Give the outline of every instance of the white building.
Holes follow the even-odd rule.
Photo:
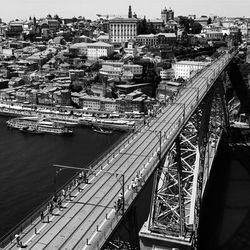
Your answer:
[[[124,42],[126,42],[131,39],[135,39],[135,38],[137,35],[137,19],[135,18],[117,18],[119,17],[112,19],[109,22],[109,33],[110,41],[111,43],[120,44]]]
[[[209,64],[209,62],[193,61],[180,61],[173,64],[172,67],[174,70],[175,77],[176,79],[180,77],[184,78],[182,79],[187,79],[191,77],[197,71],[201,69],[207,65]]]
[[[102,56],[104,56],[108,57],[112,55],[114,51],[114,49],[113,45],[107,43],[101,42],[95,42],[97,43],[92,43],[87,45],[87,57],[90,59],[96,59]]]

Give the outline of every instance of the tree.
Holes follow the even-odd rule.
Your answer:
[[[201,24],[197,22],[193,22],[192,27],[191,25],[192,33],[193,34],[200,34],[202,29],[202,25]]]
[[[147,21],[145,17],[145,15],[143,19],[140,23],[139,21],[138,28],[138,34],[147,34]]]
[[[207,25],[211,24],[212,22],[212,20],[210,16],[207,21]]]
[[[74,23],[77,22],[77,18],[74,16],[72,19],[73,24]]]
[[[35,26],[37,22],[36,21],[36,17],[33,17],[33,23]]]
[[[51,14],[48,14],[46,18],[48,19],[52,19],[52,18]]]
[[[190,25],[190,19],[186,18],[188,17],[180,16],[179,19],[179,24],[183,27],[185,32],[189,33]]]

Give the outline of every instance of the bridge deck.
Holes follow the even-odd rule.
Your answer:
[[[104,244],[106,239],[120,220],[123,215],[115,214],[114,203],[118,198],[118,196],[121,191],[121,176],[124,175],[125,198],[125,211],[133,201],[146,180],[149,178],[159,161],[157,153],[161,142],[161,149],[163,154],[167,152],[173,141],[185,122],[206,94],[212,84],[220,74],[231,59],[232,55],[226,53],[222,57],[215,61],[193,77],[186,87],[182,89],[174,102],[162,107],[159,113],[151,120],[149,124],[145,125],[132,135],[127,138],[125,142],[121,145],[106,158],[105,162],[101,162],[97,164],[98,172],[90,178],[89,184],[81,184],[81,189],[80,193],[76,188],[72,193],[72,199],[64,200],[62,210],[55,210],[53,215],[46,216],[45,221],[49,218],[49,223],[43,223],[38,219],[25,229],[21,235],[22,244],[26,245],[26,249],[32,249],[36,250],[43,249],[95,249]],[[130,188],[132,178],[134,178],[139,171],[142,176],[142,180],[135,191]],[[16,245],[13,241],[3,249],[16,249]]]

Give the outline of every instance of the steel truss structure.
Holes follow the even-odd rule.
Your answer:
[[[224,98],[224,89],[219,81],[210,92],[194,113],[192,117],[188,120],[175,142],[162,160],[163,164],[157,170],[155,176],[154,188],[148,229],[152,232],[182,241],[192,242],[194,247],[196,242],[199,220],[199,215],[202,197],[209,174],[213,157],[223,128],[228,125],[226,109]]]

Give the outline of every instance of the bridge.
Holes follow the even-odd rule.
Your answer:
[[[159,108],[156,116],[152,117],[136,128],[136,130],[112,148],[110,152],[86,169],[78,169],[84,177],[77,176],[67,187],[64,194],[57,192],[57,196],[62,196],[62,205],[50,211],[45,206],[31,216],[1,242],[2,249],[16,249],[16,242],[15,235],[19,234],[20,244],[27,249],[37,250],[42,249],[101,249],[109,239],[112,233],[128,213],[131,207],[150,177],[154,176],[154,185],[150,212],[148,221],[144,224],[140,232],[140,245],[142,249],[147,249],[169,247],[181,247],[181,249],[193,249],[196,245],[200,204],[216,151],[223,130],[228,126],[227,111],[224,99],[223,72],[238,51],[226,52],[192,77],[179,92],[175,99],[166,103]],[[63,169],[73,167],[56,165],[57,175]],[[38,215],[44,210],[42,218]]]

